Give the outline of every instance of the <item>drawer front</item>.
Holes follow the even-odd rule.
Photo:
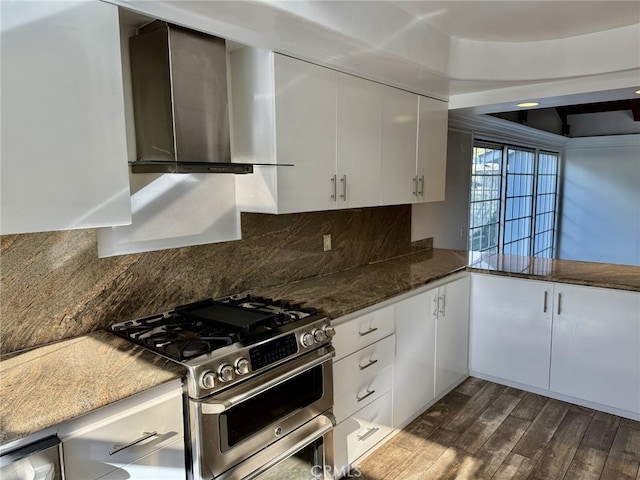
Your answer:
[[[87,426],[63,439],[63,446],[66,480],[88,480],[98,478],[109,473],[118,468],[130,464],[143,457],[174,442],[183,436],[182,398],[180,394],[172,394],[157,402],[147,402],[137,407],[127,409],[95,424]],[[149,437],[115,453],[116,449],[145,437]]]
[[[394,332],[394,310],[393,305],[388,306],[335,325],[336,335],[332,338],[332,343],[336,351],[336,360],[342,358],[367,346],[372,344],[381,339],[386,337]]]
[[[341,450],[336,451],[336,467],[344,468],[344,451],[346,447],[347,464],[353,464],[356,460],[367,452],[393,431],[392,424],[392,406],[391,391],[384,395],[343,422],[337,425],[334,431],[334,436],[336,448]]]
[[[334,413],[337,422],[341,422],[360,409],[368,405],[386,393],[391,391],[393,382],[393,366],[390,365],[381,371],[366,376],[353,383],[350,387],[335,395],[334,406]]]
[[[374,374],[383,370],[388,366],[394,364],[395,348],[395,334],[386,338],[337,361],[334,360],[333,376],[334,380],[334,391],[336,396],[352,388],[354,383],[359,382],[365,378],[369,378]]]
[[[141,458],[135,462],[113,471],[99,480],[185,480],[186,474],[184,444],[183,437],[164,447],[155,451]]]

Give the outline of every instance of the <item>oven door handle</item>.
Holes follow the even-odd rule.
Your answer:
[[[224,393],[215,396],[215,400],[209,401],[204,401],[200,403],[202,414],[220,414],[229,409],[272,387],[289,380],[293,377],[330,360],[335,356],[335,352],[332,348],[328,348],[326,353],[310,361],[303,357],[297,358],[297,364],[283,370],[275,369],[260,376],[260,381],[251,387],[239,393],[229,395]]]

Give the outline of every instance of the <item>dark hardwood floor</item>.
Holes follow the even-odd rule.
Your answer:
[[[509,479],[552,480],[640,480],[640,423],[575,405],[474,378],[469,378],[358,465],[351,475],[372,480]]]

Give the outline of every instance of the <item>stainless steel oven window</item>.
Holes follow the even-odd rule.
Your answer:
[[[226,451],[270,425],[283,419],[322,398],[323,394],[323,367],[319,365],[281,384],[271,388],[227,410],[219,417],[221,437],[221,444],[222,452]]]

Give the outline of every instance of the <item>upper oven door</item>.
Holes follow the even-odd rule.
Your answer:
[[[193,443],[192,450],[194,472],[200,472],[202,479],[210,479],[226,471],[252,455],[279,440],[332,407],[333,401],[332,366],[333,348],[329,346],[320,348],[220,393],[199,401],[191,400],[189,411]]]

